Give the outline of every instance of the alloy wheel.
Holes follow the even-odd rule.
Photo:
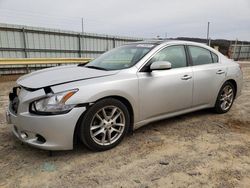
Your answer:
[[[231,106],[233,102],[234,96],[234,92],[233,88],[229,85],[227,85],[223,88],[220,98],[220,105],[221,109],[225,111],[229,109]]]
[[[120,138],[124,131],[125,127],[125,118],[124,114],[121,109],[115,106],[105,106],[95,113],[91,122],[90,129],[90,134],[92,138],[97,144],[102,145],[110,145],[117,141]]]

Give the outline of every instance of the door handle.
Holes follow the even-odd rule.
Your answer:
[[[188,80],[192,78],[192,76],[186,75],[185,75],[180,79],[184,80]]]
[[[215,73],[218,74],[224,74],[226,72],[222,70],[219,70]]]

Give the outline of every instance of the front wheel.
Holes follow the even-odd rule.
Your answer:
[[[233,84],[229,82],[225,82],[221,88],[217,97],[217,100],[214,108],[215,112],[220,113],[220,114],[225,113],[229,111],[234,101],[235,95],[235,88]]]
[[[118,100],[112,98],[108,98],[97,102],[97,103],[90,107],[90,108],[84,116],[80,126],[80,138],[82,141],[89,149],[99,151],[107,150],[112,148],[119,144],[127,132],[129,127],[130,119],[129,113],[126,107],[123,103]]]

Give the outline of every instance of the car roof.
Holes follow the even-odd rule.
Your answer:
[[[129,44],[147,44],[158,45],[163,43],[167,41],[165,40],[142,40],[144,41],[139,41],[131,43]]]
[[[199,46],[205,48],[206,48],[213,51],[212,48],[203,43],[187,41],[183,40],[174,40],[176,39],[171,40],[167,39],[169,40],[148,40],[133,42],[125,45],[139,44],[138,45],[142,44],[140,45],[151,45],[155,46],[164,45],[176,44],[189,45]]]
[[[188,41],[180,40],[173,40],[175,39],[171,40],[170,39],[166,40],[149,40],[139,41],[131,43],[128,44],[150,44],[155,46],[163,44],[188,44],[193,45],[206,46],[205,44],[201,43]]]

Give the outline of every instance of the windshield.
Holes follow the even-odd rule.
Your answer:
[[[118,70],[128,68],[133,66],[134,65],[151,50],[154,46],[155,45],[149,44],[134,44],[132,45],[128,45],[116,48],[112,50],[105,53],[87,64],[86,65],[85,67],[92,68],[94,68],[104,70]]]

